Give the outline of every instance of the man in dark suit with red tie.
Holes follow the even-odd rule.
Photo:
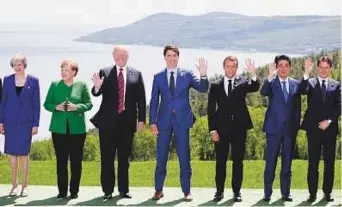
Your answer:
[[[99,110],[91,120],[94,125],[99,129],[101,157],[101,184],[105,199],[111,199],[114,190],[115,180],[114,160],[116,152],[118,156],[118,190],[122,198],[132,198],[129,193],[128,182],[129,156],[131,152],[134,134],[136,130],[141,131],[144,126],[146,116],[145,112],[146,108],[145,92],[143,78],[141,72],[131,67],[127,66],[128,52],[125,48],[119,47],[115,47],[113,51],[113,57],[116,65],[101,69],[99,73],[95,73],[92,78],[94,85],[92,89],[92,95],[97,96],[102,95],[102,102]],[[138,127],[137,125],[138,118]]]
[[[307,95],[307,109],[305,113],[301,128],[305,130],[308,138],[308,148],[309,162],[307,179],[310,195],[307,201],[310,202],[314,202],[316,198],[319,174],[318,167],[321,155],[321,151],[323,147],[324,168],[323,189],[326,201],[330,202],[335,200],[331,196],[334,180],[334,176],[336,141],[337,136],[339,132],[338,125],[338,120],[341,115],[341,88],[339,82],[330,78],[332,63],[331,59],[326,56],[322,56],[317,62],[318,72],[318,77],[314,78],[309,78],[312,67],[312,62],[310,58],[307,59],[305,65],[305,73],[303,79],[299,85],[301,94]]]

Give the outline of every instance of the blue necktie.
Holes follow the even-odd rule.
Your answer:
[[[171,72],[169,89],[173,96],[175,89],[175,85],[174,72]]]
[[[282,81],[283,88],[283,92],[286,103],[287,102],[288,96],[288,92],[286,86],[286,81]]]

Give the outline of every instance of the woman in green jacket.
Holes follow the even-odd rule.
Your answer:
[[[57,199],[66,198],[68,189],[68,170],[67,168],[69,156],[70,158],[71,165],[70,194],[70,198],[73,199],[78,197],[79,186],[80,182],[82,167],[83,149],[86,136],[86,125],[84,112],[89,111],[93,106],[90,99],[89,91],[86,84],[82,82],[74,80],[78,72],[78,67],[77,63],[71,60],[64,60],[61,65],[61,72],[62,80],[53,82],[50,87],[44,104],[45,109],[52,112],[52,116],[49,130],[52,132],[52,139],[56,155],[57,167],[57,178],[59,194],[57,195]]]

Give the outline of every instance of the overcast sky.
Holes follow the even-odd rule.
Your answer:
[[[1,0],[0,13],[0,22],[30,22],[56,24],[88,24],[106,26],[122,26],[135,21],[152,14],[163,12],[169,12],[187,15],[197,15],[214,11],[220,11],[237,13],[252,16],[296,15],[341,15],[341,0]]]

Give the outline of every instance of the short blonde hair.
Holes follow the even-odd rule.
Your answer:
[[[10,63],[10,67],[11,65],[12,69],[17,62],[21,62],[24,66],[25,69],[27,66],[27,60],[26,56],[22,53],[18,53],[16,54],[12,57]]]
[[[70,66],[70,67],[74,72],[75,70],[75,75],[74,75],[75,77],[78,73],[78,69],[79,70],[77,62],[73,60],[69,59],[64,59],[66,60],[63,60],[61,64],[61,68],[65,67],[66,66]]]

